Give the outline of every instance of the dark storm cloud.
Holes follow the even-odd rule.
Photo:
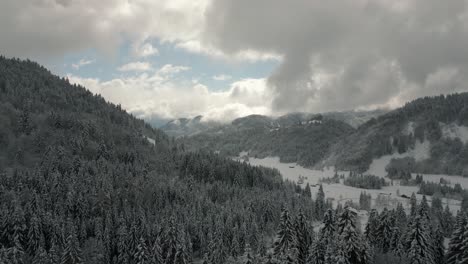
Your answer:
[[[466,79],[461,73],[468,70],[468,17],[466,1],[462,0],[357,1],[353,0],[330,1],[308,0],[283,1],[279,0],[216,0],[207,13],[206,40],[227,53],[234,53],[240,50],[251,49],[277,53],[283,55],[283,62],[269,78],[269,84],[275,95],[273,106],[278,110],[314,110],[346,109],[374,105],[396,105],[419,96],[466,90]]]

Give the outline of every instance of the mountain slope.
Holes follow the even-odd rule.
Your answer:
[[[388,155],[418,152],[422,144],[426,144],[427,153],[419,157],[412,155],[408,155],[412,159],[411,171],[425,173],[436,173],[464,175],[468,176],[468,167],[466,162],[468,158],[468,148],[466,134],[468,123],[468,93],[421,98],[407,104],[403,107],[371,120],[360,127],[353,133],[345,137],[332,147],[330,153],[323,159],[322,164],[334,164],[341,168],[362,171],[367,171],[373,159]]]
[[[191,150],[198,149],[217,151],[224,155],[231,156],[236,156],[243,151],[248,151],[250,156],[262,157],[271,156],[279,156],[281,161],[288,162],[297,162],[302,165],[307,166],[312,166],[324,156],[329,150],[330,146],[340,138],[355,131],[352,127],[343,122],[324,118],[320,115],[313,116],[307,121],[297,121],[297,114],[277,118],[273,118],[257,115],[248,116],[234,120],[231,124],[209,130],[192,136],[179,139],[179,142],[183,143],[187,149]]]
[[[217,121],[208,121],[204,120],[203,116],[197,116],[193,118],[181,118],[169,121],[164,125],[159,128],[168,134],[168,135],[176,137],[186,136],[190,136],[208,131],[214,128],[220,128],[227,125],[228,127],[232,122],[229,124]],[[329,112],[321,114],[325,118],[343,122],[355,128],[356,128],[373,118],[377,117],[385,113],[385,110],[374,110],[372,111],[353,111],[333,112]],[[306,122],[314,118],[317,114],[297,112],[298,113],[291,113],[277,117],[272,117],[257,115],[251,115],[248,119],[256,118],[257,120],[263,119],[268,123],[277,123],[283,127],[295,125],[304,122]],[[233,121],[242,120],[248,116],[237,119]],[[251,124],[255,125],[255,122]]]

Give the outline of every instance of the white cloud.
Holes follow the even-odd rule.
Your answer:
[[[179,73],[183,71],[187,71],[191,69],[190,67],[186,66],[175,66],[171,64],[167,64],[165,65],[159,69],[158,73],[162,75],[171,75]]]
[[[73,69],[78,70],[82,67],[93,63],[96,61],[94,60],[92,60],[80,59],[78,62],[71,65]]]
[[[188,80],[177,81],[167,76],[167,71],[157,71],[152,74],[143,73],[128,77],[122,77],[106,81],[102,81],[98,79],[83,78],[73,75],[68,76],[70,82],[81,84],[94,93],[98,93],[111,102],[122,105],[127,110],[142,118],[149,118],[155,115],[164,118],[172,118],[202,115],[208,120],[217,120],[224,121],[251,114],[271,114],[271,109],[267,106],[272,97],[266,88],[266,79],[245,79],[234,82],[224,91],[219,92],[211,91],[205,85]]]
[[[232,76],[223,74],[219,75],[216,75],[212,77],[214,79],[212,80],[220,81],[224,81],[229,80],[233,77]]]
[[[134,48],[134,55],[137,57],[147,57],[152,56],[159,55],[159,53],[158,49],[153,46],[149,43],[146,43],[142,45],[136,45]]]
[[[118,70],[121,71],[148,71],[152,69],[152,67],[150,63],[146,62],[133,62],[126,64],[119,67]]]

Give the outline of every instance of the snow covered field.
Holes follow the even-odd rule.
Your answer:
[[[355,203],[359,203],[359,198],[362,191],[372,195],[373,203],[379,194],[388,199],[387,207],[392,208],[400,201],[405,207],[409,205],[409,200],[400,196],[403,195],[410,197],[413,192],[417,194],[418,186],[401,186],[395,181],[393,186],[387,186],[379,190],[370,190],[357,188],[343,185],[342,183],[338,184],[323,184],[325,195],[332,200],[334,205],[338,203],[344,204],[347,200],[351,200]],[[335,171],[333,167],[322,170],[316,170],[305,168],[295,163],[281,163],[278,157],[270,157],[259,159],[250,157],[248,161],[251,165],[263,166],[278,169],[286,180],[298,182],[300,176],[304,176],[305,180],[302,186],[304,186],[308,183],[310,184],[313,198],[318,190],[318,183],[320,178],[329,177],[333,177]],[[444,204],[448,203],[452,211],[455,212],[460,208],[460,201],[448,199],[443,199]],[[424,178],[429,181],[434,181],[438,182],[442,176],[432,175],[425,175]],[[467,180],[465,178],[449,176],[444,176],[444,178],[450,180],[453,184],[462,179]],[[348,172],[337,172],[341,174],[348,176]],[[418,200],[422,199],[422,195],[416,194]],[[468,184],[468,181],[464,181],[464,184]],[[430,202],[431,197],[427,197]],[[240,153],[245,155],[247,153]]]

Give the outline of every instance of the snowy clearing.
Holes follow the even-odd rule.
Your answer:
[[[153,145],[155,145],[155,140],[149,137],[145,136],[143,137],[147,140],[149,140],[147,141]]]
[[[375,208],[375,200],[379,194],[387,198],[387,202],[385,207],[392,208],[396,207],[397,203],[400,202],[407,208],[409,204],[409,199],[400,196],[405,195],[409,197],[418,191],[418,186],[400,186],[397,180],[394,185],[386,186],[379,190],[360,189],[342,184],[323,184],[323,188],[327,199],[331,200],[335,206],[339,203],[343,204],[350,199],[355,203],[359,204],[359,198],[362,191],[372,196],[373,205]],[[335,173],[334,167],[330,167],[323,170],[317,170],[305,168],[295,163],[281,163],[278,157],[268,157],[260,159],[249,157],[248,162],[252,165],[274,168],[278,169],[284,178],[297,183],[300,176],[305,176],[303,187],[309,182],[313,198],[318,191],[319,178],[332,177]],[[451,210],[455,213],[460,207],[460,201],[453,200],[442,198],[444,205],[448,203]],[[454,185],[458,180],[465,179],[464,183],[468,185],[468,179],[449,176],[444,176],[445,179],[450,180]],[[429,181],[439,181],[440,177],[436,175],[424,175],[425,179]],[[337,174],[348,176],[348,172],[340,171]],[[418,200],[422,199],[422,195],[416,194]],[[240,157],[245,156],[248,152],[242,152]],[[376,207],[376,209],[384,209],[381,207]],[[427,197],[430,202],[432,197]]]
[[[370,164],[369,169],[365,174],[370,174],[382,177],[386,177],[387,173],[385,169],[392,159],[408,157],[413,157],[416,161],[420,161],[426,159],[430,157],[430,142],[426,140],[422,143],[417,141],[414,148],[406,152],[401,154],[397,153],[390,155],[386,155],[381,157],[377,159],[374,159],[372,163]]]

